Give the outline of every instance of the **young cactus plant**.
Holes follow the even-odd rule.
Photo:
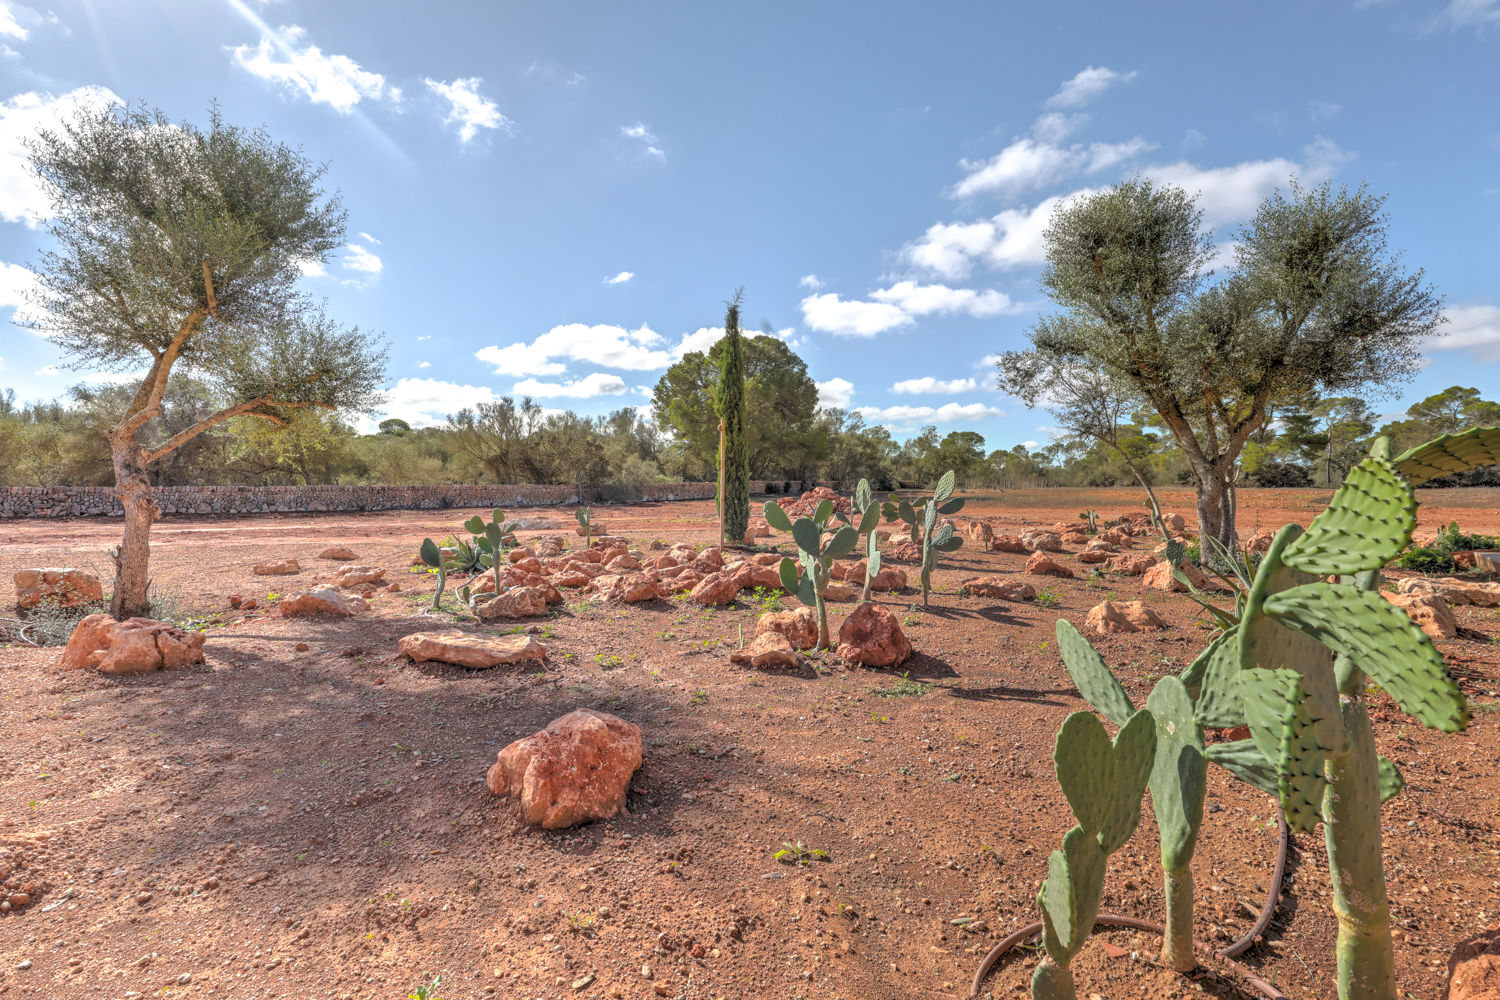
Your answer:
[[[424,565],[436,569],[438,580],[431,607],[435,611],[440,609],[441,600],[445,589],[447,577],[447,566],[444,551],[430,538],[424,538],[419,549],[419,556]]]
[[[955,552],[962,544],[962,538],[955,534],[951,522],[937,525],[937,517],[953,515],[963,508],[964,500],[952,497],[955,484],[955,473],[951,469],[940,478],[931,497],[923,497],[911,504],[893,494],[881,508],[884,519],[889,522],[901,521],[908,524],[911,542],[920,547],[922,559],[920,575],[923,607],[928,606],[929,601],[931,574],[935,566],[938,552]]]
[[[861,478],[856,486],[851,505],[854,520],[840,514],[836,516],[854,526],[856,530],[865,540],[866,562],[866,574],[860,602],[869,602],[873,579],[879,574],[881,567],[881,555],[876,534],[881,518],[881,505],[874,500],[872,488],[867,479]]]
[[[1038,896],[1043,918],[1043,941],[1047,956],[1034,972],[1031,989],[1033,1000],[1077,1000],[1071,964],[1091,934],[1100,908],[1107,857],[1121,848],[1139,826],[1142,793],[1154,766],[1158,728],[1149,710],[1131,714],[1112,742],[1096,716],[1085,711],[1068,715],[1056,738],[1054,760],[1057,777],[1077,823],[1065,836],[1061,848],[1050,855],[1047,875]]]
[[[822,500],[811,517],[798,518],[794,523],[777,502],[768,500],[764,506],[764,513],[769,525],[777,530],[790,532],[798,548],[801,567],[800,580],[796,561],[784,557],[779,566],[779,574],[783,587],[803,604],[816,609],[818,620],[818,649],[827,648],[830,644],[825,594],[834,560],[850,552],[858,542],[859,534],[855,527],[846,524],[836,528],[831,524],[835,508],[830,500]]]
[[[501,575],[506,547],[516,545],[512,524],[507,523],[503,509],[492,509],[492,519],[488,522],[476,514],[463,525],[475,538],[475,546],[481,554],[481,562],[493,570],[496,596],[502,592]]]
[[[581,505],[575,512],[575,518],[579,524],[584,528],[585,548],[590,547],[591,518],[591,510],[589,506],[585,505]]]
[[[1198,716],[1195,696],[1204,684],[1218,684],[1220,672],[1207,679],[1208,663],[1227,646],[1222,637],[1209,646],[1183,676],[1196,681],[1194,690],[1179,676],[1162,677],[1148,697],[1146,707],[1156,721],[1155,754],[1149,782],[1159,832],[1166,907],[1163,961],[1178,971],[1189,972],[1197,965],[1192,946],[1193,890],[1191,862],[1201,826],[1206,795],[1206,750],[1203,725]],[[1067,620],[1059,619],[1056,626],[1057,645],[1066,667],[1081,695],[1105,718],[1121,726],[1137,714],[1124,689],[1089,642]]]

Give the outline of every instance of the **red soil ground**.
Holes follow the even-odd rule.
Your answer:
[[[1069,820],[1049,759],[1062,717],[1083,706],[1052,648],[1057,617],[1078,623],[1103,598],[1144,599],[1171,623],[1166,632],[1101,638],[1095,643],[1139,703],[1159,675],[1185,667],[1209,635],[1186,596],[1144,591],[1136,579],[1032,580],[1051,606],[960,597],[959,583],[979,573],[1024,578],[1021,556],[961,549],[940,564],[931,608],[910,593],[878,598],[901,614],[917,654],[897,674],[844,668],[826,653],[794,673],[748,673],[727,660],[760,611],[752,600],[715,612],[674,600],[628,608],[572,605],[541,625],[551,652],[545,672],[476,672],[397,659],[396,639],[430,626],[431,577],[411,572],[417,542],[456,530],[467,510],[171,521],[156,526],[152,570],[158,591],[208,626],[205,667],[120,679],[57,670],[58,649],[0,648],[0,842],[35,899],[0,916],[0,995],[24,997],[399,997],[441,972],[441,997],[893,998],[967,996],[969,977],[995,939],[1038,916],[1033,897]],[[1380,750],[1402,766],[1408,787],[1382,812],[1402,995],[1440,997],[1452,948],[1500,922],[1500,764],[1500,618],[1487,609],[1457,608],[1466,637],[1438,644],[1476,708],[1470,731],[1452,736],[1425,731],[1378,692],[1372,699]],[[576,707],[598,707],[640,724],[647,746],[625,817],[555,834],[523,826],[515,803],[490,796],[482,780],[500,747]],[[1271,802],[1215,771],[1196,867],[1199,937],[1224,942],[1249,925],[1268,878],[1275,830]],[[1321,837],[1299,837],[1275,925],[1243,960],[1295,998],[1333,998],[1333,922]],[[289,592],[331,578],[333,566],[310,557],[326,544],[347,544],[405,588],[349,621],[290,620],[230,611],[227,596]],[[1080,995],[1145,998],[1245,995],[1228,980],[1180,978],[1151,966],[1154,941],[1113,934],[1079,959]],[[0,524],[0,576],[36,564],[104,567],[119,522],[82,520]],[[1020,525],[1140,510],[1133,491],[1050,490],[975,495],[965,513]],[[1111,861],[1105,908],[1160,919],[1160,872],[1149,808],[1135,838]],[[595,509],[610,534],[706,543],[715,530],[710,503]],[[1455,519],[1467,530],[1500,532],[1500,490],[1426,491],[1421,530]],[[1242,491],[1241,532],[1315,514],[1326,491]],[[985,983],[995,997],[1023,997],[1034,954],[1007,961]],[[251,564],[292,556],[304,562],[298,577],[252,577]],[[806,867],[772,860],[784,841],[828,853]],[[1165,506],[1192,518],[1189,495],[1169,490]],[[573,541],[570,512],[513,512],[552,518]]]

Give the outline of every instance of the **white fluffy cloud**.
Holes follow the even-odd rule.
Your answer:
[[[1092,173],[1110,168],[1155,148],[1155,144],[1141,137],[1118,143],[1098,142],[1065,146],[1028,136],[1020,138],[990,159],[981,161],[961,160],[960,167],[969,173],[952,189],[954,197],[968,197],[981,194],[1015,195],[1048,186],[1077,173]]]
[[[21,93],[0,104],[0,219],[33,227],[51,215],[51,204],[34,174],[23,143],[34,138],[40,129],[56,130],[81,109],[97,111],[122,101],[111,90],[98,86],[86,86],[58,95],[41,92]]]
[[[0,37],[14,38],[18,40],[25,40],[29,34],[28,30],[20,24],[8,3],[0,2]]]
[[[632,125],[621,126],[620,132],[625,137],[641,143],[643,155],[664,163],[666,159],[666,155],[660,144],[660,140],[649,125],[638,121]]]
[[[1064,83],[1056,94],[1046,102],[1049,107],[1073,108],[1085,105],[1117,83],[1129,82],[1136,76],[1136,72],[1121,73],[1105,67],[1089,66]]]
[[[953,395],[973,391],[978,388],[978,381],[973,378],[942,380],[929,376],[898,381],[891,386],[891,392],[898,394],[930,394]]]
[[[384,390],[385,402],[381,412],[383,417],[393,417],[405,420],[413,427],[432,426],[443,423],[448,415],[481,402],[493,402],[499,397],[488,387],[453,383],[431,378],[402,378],[393,386]]]
[[[573,323],[554,327],[529,343],[521,342],[503,346],[494,345],[483,348],[474,354],[478,359],[493,364],[498,374],[521,376],[526,375],[547,376],[565,373],[568,362],[579,361],[602,367],[638,371],[665,368],[675,360],[671,352],[665,349],[663,337],[644,325],[633,331],[616,326]]]
[[[818,394],[818,404],[820,408],[848,409],[853,397],[854,387],[851,382],[840,377],[836,377],[823,382],[816,383]]]
[[[626,383],[619,376],[601,373],[595,373],[567,383],[543,382],[533,378],[524,379],[513,385],[512,395],[546,398],[561,397],[579,399],[591,398],[604,395],[621,395],[627,391]]]
[[[514,123],[501,112],[496,102],[477,92],[482,80],[478,77],[468,77],[445,82],[424,78],[424,82],[429,90],[447,100],[450,105],[444,119],[445,124],[457,125],[460,142],[467,143],[476,137],[481,128],[509,132],[513,130]]]
[[[381,258],[368,248],[353,244],[348,244],[345,248],[347,252],[343,260],[344,269],[371,274],[379,274],[383,269],[383,262]]]
[[[326,53],[311,43],[298,46],[305,38],[305,30],[298,25],[281,26],[277,32],[265,34],[255,46],[242,45],[229,48],[236,63],[254,76],[279,84],[288,91],[302,96],[314,103],[327,104],[342,113],[348,113],[364,99],[400,102],[400,89],[389,84],[381,74],[366,70],[348,56]]]
[[[633,279],[636,273],[629,271],[621,271],[615,275],[604,280],[606,284],[614,285],[626,283]]]
[[[841,299],[837,293],[814,294],[803,299],[801,304],[805,321],[812,329],[843,335],[867,337],[914,323],[916,317],[932,314],[964,314],[977,317],[988,317],[1015,310],[1015,306],[1009,297],[997,291],[954,288],[941,284],[920,284],[908,279],[870,293],[871,301]]]
[[[968,422],[1005,416],[1005,412],[1000,408],[980,403],[966,404],[948,403],[938,407],[901,405],[886,407],[860,407],[856,409],[868,422],[883,424],[896,429],[911,429],[925,425],[959,422]]]
[[[25,267],[7,262],[0,262],[0,310],[13,309],[12,322],[20,326],[33,317],[26,297],[36,289],[36,279],[33,273]]]
[[[1043,234],[1057,208],[1097,193],[1099,188],[1083,188],[1067,194],[1048,197],[1032,207],[1008,209],[990,217],[969,222],[936,223],[901,252],[912,266],[947,280],[958,280],[969,276],[977,265],[1001,270],[1037,266],[1044,261]],[[1330,178],[1349,157],[1333,143],[1319,142],[1306,147],[1301,163],[1283,158],[1247,161],[1224,167],[1203,168],[1186,161],[1143,167],[1142,174],[1160,184],[1176,184],[1197,197],[1206,225],[1217,228],[1248,220],[1259,203],[1276,188],[1286,186],[1293,175],[1310,184]]]
[[[869,337],[885,331],[914,323],[913,318],[898,306],[889,303],[854,300],[842,300],[837,293],[821,293],[806,297],[800,302],[804,319],[811,329],[845,335]]]
[[[1442,329],[1444,336],[1431,339],[1426,346],[1430,350],[1463,349],[1471,351],[1478,360],[1488,362],[1500,361],[1500,306],[1474,303],[1462,305],[1451,306],[1443,311],[1448,321]]]
[[[700,328],[692,333],[684,334],[672,349],[673,360],[679,360],[689,353],[695,352],[704,353],[708,352],[716,342],[724,336],[724,330],[721,326],[716,328]],[[792,328],[785,328],[770,334],[757,330],[742,330],[742,335],[749,338],[771,335],[794,347],[797,342]]]
[[[1015,306],[1008,296],[998,291],[952,288],[942,284],[921,285],[913,281],[902,280],[885,289],[879,289],[871,293],[872,299],[897,306],[904,312],[912,316],[961,313],[976,317],[986,317],[1014,311]]]

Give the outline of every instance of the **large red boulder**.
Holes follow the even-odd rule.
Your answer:
[[[133,618],[118,622],[105,613],[85,616],[76,626],[64,650],[60,663],[62,669],[68,670],[92,667],[109,674],[137,673],[178,667],[203,662],[204,634],[189,633],[169,623],[143,618]]]
[[[702,605],[709,606],[727,605],[736,599],[741,588],[740,578],[737,573],[725,572],[716,572],[703,578],[691,591],[691,599]]]
[[[1037,551],[1032,554],[1025,564],[1025,572],[1034,575],[1050,576],[1071,578],[1075,575],[1072,570],[1057,563],[1048,556],[1045,551]]]
[[[1009,534],[998,534],[993,536],[988,547],[993,551],[1021,554],[1027,554],[1031,551],[1020,537]]]
[[[542,589],[534,587],[519,587],[510,590],[490,600],[481,602],[476,601],[474,609],[476,614],[481,620],[515,619],[545,616],[548,593]]]
[[[18,609],[27,610],[45,604],[65,608],[72,608],[103,600],[101,580],[92,574],[73,567],[24,569],[16,572],[14,578]]]
[[[731,662],[756,668],[775,667],[799,667],[802,660],[786,636],[774,631],[767,631],[757,634],[745,648],[731,652],[730,657]]]
[[[1105,601],[1091,609],[1086,619],[1085,630],[1104,635],[1119,633],[1130,633],[1166,628],[1166,622],[1153,610],[1147,607],[1141,601],[1121,602]]]
[[[756,623],[757,635],[772,632],[779,634],[786,638],[794,649],[808,649],[816,645],[818,637],[818,623],[814,609],[807,607],[800,607],[793,610],[762,615]]]
[[[962,585],[970,595],[1016,602],[1033,600],[1036,596],[1035,588],[1030,584],[1023,581],[993,577],[981,577],[968,580]]]
[[[844,662],[876,667],[889,667],[899,665],[911,655],[912,647],[902,631],[898,617],[887,608],[871,603],[861,605],[845,618],[840,627],[837,654]]]
[[[486,775],[486,785],[495,795],[517,795],[526,820],[547,829],[558,829],[616,815],[624,808],[630,780],[642,762],[642,734],[638,726],[609,714],[581,708],[551,722],[544,730],[506,746]]]
[[[398,645],[400,653],[416,662],[436,661],[449,663],[473,669],[486,669],[503,664],[509,665],[522,661],[544,661],[547,648],[530,635],[520,634],[498,636],[466,633],[455,629],[411,634],[400,639]]]
[[[284,617],[303,616],[317,614],[327,614],[337,616],[349,616],[368,609],[368,603],[357,597],[345,594],[336,586],[331,584],[319,584],[294,596],[281,600],[277,605],[278,612]]]

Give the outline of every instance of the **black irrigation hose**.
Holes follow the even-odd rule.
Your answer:
[[[1256,922],[1245,934],[1225,948],[1218,950],[1194,938],[1195,952],[1238,976],[1261,995],[1272,1000],[1289,1000],[1284,993],[1235,960],[1262,935],[1272,919],[1284,877],[1291,838],[1284,816],[1279,816],[1279,842],[1270,885]],[[1000,958],[1018,944],[1041,933],[1043,925],[1039,922],[1020,928],[1002,940],[985,956],[972,980],[969,1000],[980,998],[984,980]],[[1096,926],[1122,927],[1162,934],[1166,931],[1162,924],[1136,918],[1101,912],[1096,919]]]

